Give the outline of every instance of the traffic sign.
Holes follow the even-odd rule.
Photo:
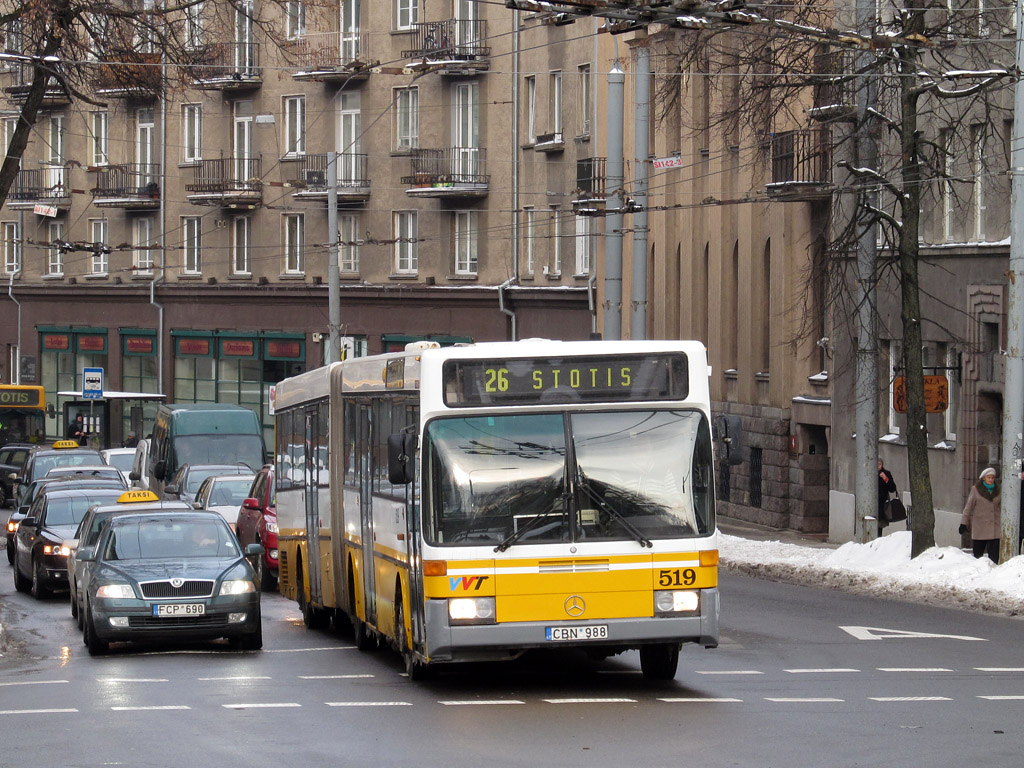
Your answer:
[[[104,368],[83,368],[83,399],[101,399],[103,396],[103,384]]]
[[[949,384],[945,375],[925,375],[924,380],[924,388],[926,413],[944,413],[947,409],[949,402]],[[906,385],[905,378],[901,376],[894,379],[893,390],[893,409],[899,413],[906,413]]]

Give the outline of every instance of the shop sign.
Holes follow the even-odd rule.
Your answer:
[[[106,337],[99,335],[82,335],[78,337],[78,350],[84,352],[103,352],[106,348]]]
[[[151,337],[125,337],[125,351],[130,353],[139,354],[152,354],[154,349],[154,339]]]
[[[301,355],[301,342],[296,340],[266,340],[266,351],[268,357],[279,358],[298,359]]]
[[[70,346],[70,338],[68,334],[45,334],[43,337],[43,348],[49,350],[69,350]]]
[[[210,355],[210,339],[194,339],[184,338],[178,340],[178,353],[185,355]]]
[[[255,342],[251,340],[221,339],[221,353],[225,356],[243,356],[252,357],[255,353]]]

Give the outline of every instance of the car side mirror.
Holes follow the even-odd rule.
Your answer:
[[[388,471],[389,481],[394,485],[403,485],[412,482],[415,476],[415,469],[416,435],[410,430],[388,435]]]
[[[160,460],[155,463],[153,470],[153,474],[157,479],[162,480],[166,480],[166,460]]]
[[[35,527],[38,525],[38,519],[33,516],[24,518],[21,522],[21,526],[28,528]]]
[[[176,496],[179,492],[179,485],[171,483],[164,487],[164,491],[165,495]]]
[[[262,556],[265,551],[264,547],[260,544],[256,543],[251,543],[246,546],[245,551],[246,556],[249,557]]]
[[[85,547],[76,553],[76,559],[81,562],[90,562],[96,560],[96,548],[91,546]]]
[[[140,481],[141,477],[140,473],[136,470],[131,470],[128,475],[129,480],[134,481]]]
[[[260,505],[259,500],[253,497],[250,497],[243,500],[242,507],[245,509],[257,511],[260,509]]]
[[[68,539],[63,541],[62,544],[63,547],[73,551],[77,549],[79,543],[79,539]]]

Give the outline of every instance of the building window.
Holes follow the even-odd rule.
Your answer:
[[[299,156],[305,154],[305,96],[292,96],[284,98],[285,128],[285,156]]]
[[[528,143],[532,144],[536,142],[537,130],[537,114],[536,116],[537,102],[536,79],[534,76],[527,76],[526,81],[527,105],[527,130],[526,132]]]
[[[411,29],[418,21],[419,0],[395,0],[395,30],[401,30]]]
[[[65,120],[63,115],[51,115],[48,121],[47,142],[47,152],[48,164],[45,168],[45,175],[44,186],[54,190],[63,190],[65,186],[64,150],[65,134]]]
[[[455,273],[461,275],[476,275],[478,268],[478,253],[477,249],[478,239],[478,213],[474,211],[458,211],[454,213],[455,233]]]
[[[887,408],[887,434],[895,436],[900,435],[900,413],[895,409],[894,398],[895,382],[896,378],[904,375],[901,343],[897,340],[884,341],[880,342],[887,354],[887,358],[882,369],[886,376]]]
[[[151,274],[154,261],[153,253],[154,239],[154,219],[150,217],[136,219],[134,227],[135,233],[134,266],[137,274]]]
[[[64,236],[64,223],[60,221],[54,221],[49,223],[48,228],[48,235],[49,241],[47,265],[47,274],[53,276],[62,276],[64,271],[64,250],[62,247]]]
[[[398,211],[393,213],[393,234],[395,241],[395,266],[397,274],[415,274],[418,269],[417,230],[417,211]]]
[[[941,209],[942,219],[942,240],[949,243],[953,238],[955,202],[952,185],[955,158],[953,152],[952,131],[943,131],[941,135],[941,144],[943,152],[943,177],[940,181]]]
[[[17,126],[18,118],[5,118],[3,121],[3,146],[5,150],[9,147]]]
[[[201,228],[202,218],[197,216],[191,216],[181,218],[183,237],[183,273],[197,275],[202,273],[202,235]]]
[[[556,134],[556,139],[562,134],[562,71],[555,71],[550,73],[550,99],[549,110],[550,130]]]
[[[553,275],[560,275],[562,271],[562,254],[561,247],[562,227],[559,210],[557,206],[551,206],[551,225],[552,249],[551,270]]]
[[[574,274],[578,276],[589,275],[591,271],[592,235],[592,218],[584,216],[575,216],[575,245],[576,261]]]
[[[90,119],[90,134],[92,161],[93,166],[105,166],[109,163],[108,146],[108,138],[109,116],[106,111],[91,112]]]
[[[948,386],[948,399],[947,408],[943,415],[943,420],[945,439],[949,441],[957,441],[957,430],[960,392],[960,373],[961,355],[950,345],[941,345],[945,368],[943,372],[947,376]]]
[[[22,259],[22,246],[19,231],[19,227],[17,222],[2,222],[2,228],[4,259],[4,270],[5,274],[10,275],[18,273],[21,269]]]
[[[202,157],[202,106],[198,104],[186,104],[182,106],[183,156],[183,161],[187,163],[198,162]]]
[[[250,257],[251,229],[252,219],[248,216],[234,217],[232,224],[232,270],[234,274],[245,276],[251,274]]]
[[[95,275],[104,275],[108,274],[110,248],[108,242],[108,224],[106,219],[94,219],[89,222],[93,254],[91,262],[91,272]]]
[[[395,88],[396,122],[395,147],[398,150],[406,150],[418,147],[418,88]]]
[[[342,273],[359,273],[359,248],[361,244],[359,237],[359,216],[355,214],[339,214],[339,268]]]
[[[591,132],[591,112],[592,108],[591,87],[591,69],[588,63],[577,68],[577,90],[578,136],[583,137],[589,137]]]
[[[985,130],[983,125],[972,125],[971,130],[971,153],[972,177],[974,190],[973,201],[973,232],[975,241],[982,243],[985,239],[985,233],[984,220],[986,208],[985,185],[985,158],[984,154]]]
[[[285,262],[285,274],[302,274],[304,270],[304,216],[300,214],[285,214],[284,219],[284,240]]]
[[[286,4],[285,12],[286,16],[285,32],[287,39],[295,39],[304,35],[306,30],[306,10],[304,4],[301,0],[289,0]]]
[[[535,246],[536,224],[536,211],[532,208],[527,207],[524,211],[524,241],[525,263],[525,275],[533,275],[535,270]]]
[[[185,47],[190,50],[196,50],[202,47],[204,43],[203,24],[202,16],[203,16],[204,1],[200,1],[193,4],[186,5],[183,10],[185,25]]]

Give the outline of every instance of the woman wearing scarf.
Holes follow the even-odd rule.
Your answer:
[[[982,471],[979,479],[971,489],[962,516],[959,532],[963,534],[969,532],[971,536],[974,556],[979,558],[986,554],[993,562],[998,563],[1000,543],[1000,488],[996,480],[996,469],[989,467]]]

